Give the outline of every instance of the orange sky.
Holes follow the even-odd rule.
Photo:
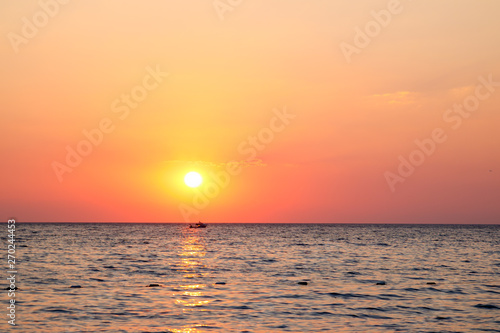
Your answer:
[[[500,36],[500,2],[493,0],[403,1],[273,0],[211,1],[40,1],[0,1],[0,57],[1,162],[0,220],[15,217],[18,221],[161,222],[205,221],[216,222],[484,223],[499,223],[500,173]],[[205,183],[194,191],[183,184],[184,174],[193,169],[203,174]],[[67,148],[87,154],[67,161]],[[441,142],[429,143],[435,130],[441,131]],[[94,134],[94,143],[85,142],[84,130]],[[408,171],[401,159],[419,164]],[[419,150],[416,140],[429,144]]]

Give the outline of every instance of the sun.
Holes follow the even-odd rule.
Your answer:
[[[201,175],[199,173],[192,171],[188,173],[187,173],[184,178],[184,181],[186,185],[192,188],[196,188],[196,187],[200,186],[203,180]]]

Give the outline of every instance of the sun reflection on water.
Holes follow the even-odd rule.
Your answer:
[[[178,291],[174,293],[174,304],[184,313],[192,313],[194,312],[201,313],[209,310],[206,307],[212,300],[207,297],[207,284],[201,283],[202,279],[206,277],[206,272],[207,266],[205,260],[206,255],[205,234],[204,230],[192,229],[186,229],[182,231],[181,244],[181,248],[177,255],[180,256],[179,271],[183,273],[182,277],[182,281],[176,288]],[[198,323],[191,325],[187,325],[180,329],[171,329],[172,332],[183,333],[188,333],[201,332],[198,327],[203,327],[202,319],[198,319]]]
[[[187,328],[177,329],[172,329],[168,330],[171,332],[178,333],[197,333],[202,332],[195,327],[185,327]]]

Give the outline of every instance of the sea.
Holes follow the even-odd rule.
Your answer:
[[[186,224],[88,224],[18,223],[15,232],[15,284],[15,326],[8,323],[9,291],[3,290],[0,332],[248,332],[500,332],[500,225],[366,225],[344,224],[209,224],[206,229],[188,228]],[[2,289],[9,289],[7,261],[3,260]],[[4,238],[4,251],[7,258],[7,238]]]

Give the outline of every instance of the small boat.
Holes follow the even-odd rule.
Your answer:
[[[199,221],[198,223],[197,221],[197,223],[193,225],[194,224],[189,225],[189,228],[206,228],[207,226],[208,225]]]

